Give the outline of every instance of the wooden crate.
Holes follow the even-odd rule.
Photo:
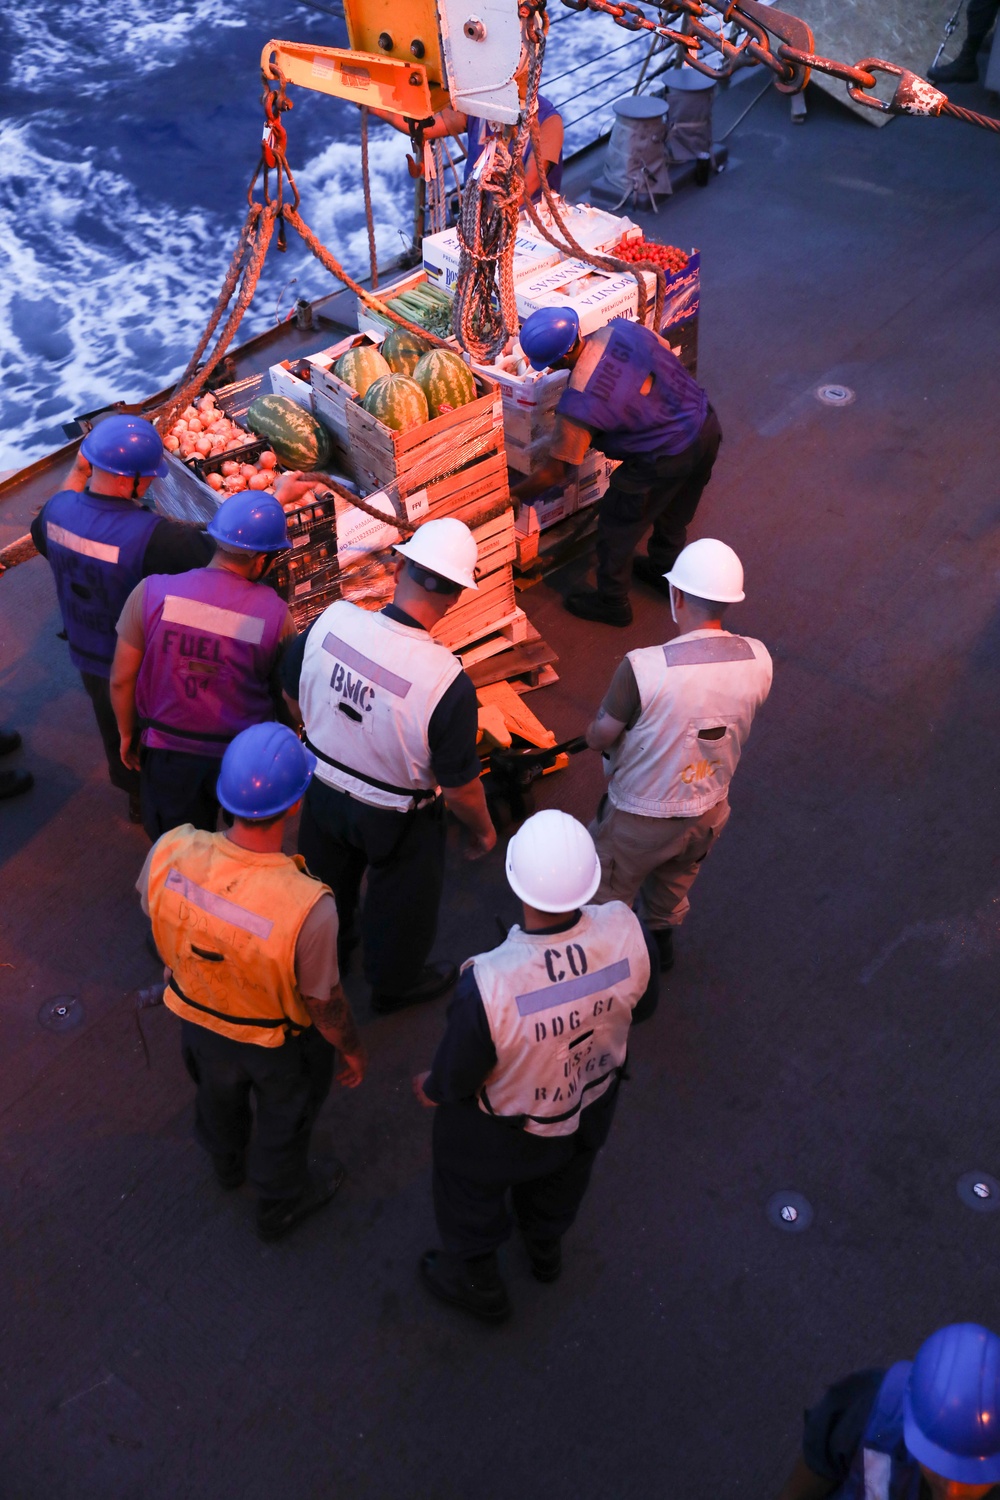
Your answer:
[[[453,412],[448,412],[409,432],[399,433],[387,427],[356,402],[347,403],[346,416],[351,453],[359,480],[373,490],[398,481],[400,494],[408,494],[427,485],[434,475],[452,469],[465,445],[475,445],[469,459],[503,451],[503,420],[500,393],[495,383],[482,376],[476,376],[477,399]]]

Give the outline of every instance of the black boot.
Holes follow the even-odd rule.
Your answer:
[[[597,592],[588,591],[569,595],[564,602],[565,608],[574,615],[586,620],[622,627],[631,625],[633,617],[631,606],[627,598],[621,600],[609,598]]]
[[[373,1010],[380,1015],[389,1014],[413,1005],[434,1000],[452,988],[457,981],[458,973],[455,964],[446,961],[425,965],[416,984],[404,992],[395,994],[383,991],[373,991],[371,998]]]
[[[973,40],[967,38],[955,59],[948,63],[943,63],[928,71],[928,78],[936,84],[973,83],[978,82],[979,75],[977,61],[981,38]]]
[[[450,1305],[458,1307],[483,1321],[497,1323],[505,1320],[511,1313],[506,1287],[500,1275],[495,1253],[472,1258],[465,1258],[439,1250],[430,1250],[423,1255],[420,1265],[422,1278],[427,1289],[438,1299]]]
[[[637,555],[633,560],[632,568],[633,576],[669,599],[670,595],[670,585],[664,575],[667,569],[662,569],[647,556]]]
[[[327,1204],[335,1194],[345,1177],[345,1169],[339,1163],[334,1165],[329,1178],[313,1177],[304,1192],[294,1199],[260,1199],[258,1203],[256,1225],[257,1235],[266,1242],[276,1241],[288,1234],[306,1218]]]
[[[528,1254],[533,1275],[539,1282],[550,1283],[558,1279],[562,1266],[561,1242],[559,1238],[543,1239],[524,1234],[524,1241]]]
[[[674,965],[673,940],[673,930],[670,926],[665,928],[652,930],[651,934],[658,950],[660,959],[660,972],[669,972]]]
[[[4,769],[0,774],[0,799],[12,798],[30,790],[34,784],[34,779],[31,773],[19,770]]]

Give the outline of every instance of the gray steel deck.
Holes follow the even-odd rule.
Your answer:
[[[878,132],[819,97],[801,130],[771,93],[733,134],[731,171],[664,208],[656,232],[704,251],[701,370],[726,437],[696,531],[730,540],[745,557],[749,595],[733,622],[773,648],[777,675],[735,785],[731,827],[700,879],[660,1014],[634,1037],[631,1080],[556,1286],[535,1284],[517,1243],[506,1260],[517,1315],[501,1330],[483,1329],[425,1299],[415,1261],[435,1237],[429,1197],[429,1118],[410,1100],[409,1076],[430,1060],[444,1007],[373,1020],[357,972],[348,979],[373,1060],[363,1089],[331,1097],[319,1133],[351,1175],[333,1206],[280,1247],[262,1248],[250,1232],[250,1200],[217,1191],[190,1136],[191,1094],[168,1013],[146,1014],[152,1070],[145,1068],[126,994],[155,979],[132,886],[146,847],[107,782],[88,706],[64,651],[48,571],[35,561],[0,581],[0,718],[23,731],[36,788],[2,807],[0,1342],[3,1351],[0,1492],[14,1500],[391,1497],[449,1500],[770,1496],[793,1459],[801,1407],[840,1372],[905,1356],[941,1321],[974,1317],[998,1327],[1000,1217],[964,1208],[955,1181],[973,1168],[1000,1176],[998,1105],[1000,506],[997,484],[1000,142],[954,122],[900,121]],[[522,597],[532,621],[561,653],[562,681],[529,702],[560,735],[579,730],[622,652],[671,632],[664,603],[639,587],[630,631],[584,626],[561,611],[559,595],[585,571],[581,562]],[[514,916],[498,855],[484,865],[452,864],[438,951],[459,958],[495,942],[494,914]],[[588,817],[600,791],[598,764],[581,756],[544,786],[544,799]],[[764,1203],[782,1187],[805,1193],[817,1215],[807,1234],[783,1236],[765,1221]],[[61,1036],[38,1027],[38,1005],[59,993],[79,996],[86,1020]],[[825,381],[857,391],[846,409],[823,407],[811,393]]]

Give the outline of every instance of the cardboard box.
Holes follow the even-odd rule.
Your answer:
[[[457,228],[451,228],[424,238],[422,246],[423,266],[427,281],[452,294],[457,284],[461,252],[461,246]],[[545,266],[555,264],[561,257],[561,252],[537,234],[531,224],[519,225],[515,243],[513,277],[515,285],[520,281],[531,277]]]
[[[575,514],[578,508],[578,486],[575,478],[563,487],[553,487],[528,502],[522,502],[515,526],[516,535],[522,537],[543,531]]]
[[[639,238],[642,234],[642,228],[626,217],[613,214],[589,204],[570,204],[559,199],[560,215],[573,238],[583,249],[593,253],[599,253],[609,250],[624,238]],[[561,238],[559,227],[553,222],[544,202],[537,210],[541,222],[552,231],[556,238]]]
[[[539,308],[546,306],[574,310],[579,318],[581,333],[585,336],[617,317],[636,320],[638,305],[638,288],[635,276],[630,273],[607,273],[588,270],[586,275],[579,274],[580,262],[567,263],[571,267],[568,280],[562,286],[552,286],[550,277],[543,277],[540,283],[527,283],[517,290],[518,312],[523,319]],[[652,274],[643,272],[649,298],[655,296],[655,279]]]
[[[522,452],[551,431],[556,406],[569,378],[568,370],[536,372],[530,371],[522,377],[493,367],[472,363],[473,370],[492,380],[499,386],[502,398],[505,445]]]

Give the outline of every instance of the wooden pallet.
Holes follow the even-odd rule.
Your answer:
[[[506,681],[515,693],[522,694],[558,681],[558,674],[554,668],[559,656],[529,623],[524,640],[470,664],[466,670],[477,689]]]

